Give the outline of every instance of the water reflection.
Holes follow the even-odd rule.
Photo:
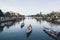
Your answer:
[[[38,23],[39,21],[40,25],[42,20],[41,18],[35,18]]]
[[[5,26],[0,26],[0,32],[2,32],[4,27]]]
[[[0,34],[0,39],[2,39],[2,40],[27,40],[28,37],[28,40],[56,40],[49,36],[43,31],[43,27],[42,26],[47,26],[47,27],[51,27],[52,26],[52,27],[56,27],[57,26],[58,28],[60,28],[59,26],[60,26],[60,25],[56,25],[52,23],[50,24],[50,22],[48,22],[39,18],[39,19],[35,19],[30,17],[30,18],[26,18],[25,20],[24,19],[16,20],[15,21],[9,21],[10,22],[0,23],[4,25],[0,25],[5,27],[0,27],[0,29],[2,33]],[[31,24],[33,29],[31,32],[28,33],[26,33],[26,29],[28,25]],[[23,27],[21,27],[21,23],[24,22],[24,26]],[[52,24],[52,25],[51,24]],[[6,28],[7,27],[7,28]]]
[[[49,28],[53,30],[57,30],[55,31],[60,32],[60,24],[59,23],[47,21],[39,18],[37,18],[39,19],[35,18],[40,24],[41,26],[42,24],[42,28],[44,26]],[[45,33],[46,33],[46,32],[45,31]],[[50,35],[50,37],[51,37],[51,36]],[[54,37],[54,39],[55,39],[55,38]]]
[[[8,28],[14,24],[14,22],[10,21],[6,22],[1,23],[1,26],[7,27]]]
[[[26,36],[27,38],[31,35],[32,31],[32,30],[28,33],[26,33]]]
[[[0,23],[0,31],[3,31],[4,27],[9,28],[13,25],[15,25],[15,23],[18,23],[25,19],[26,18],[21,18],[21,19],[13,21],[8,21]]]

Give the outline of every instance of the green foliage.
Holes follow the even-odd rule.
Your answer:
[[[13,12],[9,12],[3,13],[0,9],[0,17],[22,17],[22,15],[18,13]]]
[[[2,11],[0,9],[0,17],[3,17],[4,15]]]

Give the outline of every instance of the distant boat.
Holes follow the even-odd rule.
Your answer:
[[[29,33],[33,30],[32,29],[31,23],[27,28],[27,33]]]
[[[21,29],[24,25],[24,22],[21,23]]]
[[[60,33],[59,32],[52,30],[48,28],[45,28],[44,30],[46,33],[54,38],[59,40],[60,39],[60,35],[59,37]]]

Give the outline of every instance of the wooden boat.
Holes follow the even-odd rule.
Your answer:
[[[24,22],[22,23],[21,24],[21,29],[24,25]]]
[[[44,31],[49,35],[58,40],[60,39],[60,35],[59,37],[60,32],[59,34],[57,31],[52,30],[48,28],[45,28]]]
[[[31,23],[27,28],[27,33],[29,33],[33,30],[32,29]]]

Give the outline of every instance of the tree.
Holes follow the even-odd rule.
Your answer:
[[[4,15],[2,11],[0,9],[0,17],[3,17]]]
[[[9,12],[7,12],[3,15],[6,17],[10,17],[11,16]]]

